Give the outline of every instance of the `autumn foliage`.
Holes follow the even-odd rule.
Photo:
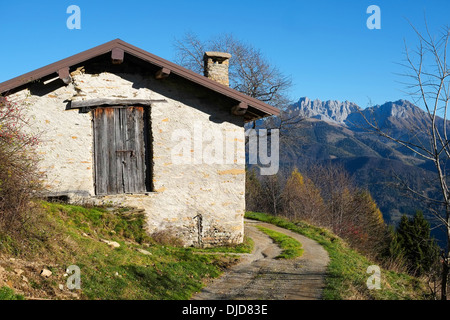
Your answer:
[[[352,247],[369,255],[374,256],[381,254],[389,241],[389,233],[381,212],[368,191],[357,188],[345,170],[339,167],[312,166],[305,175],[295,168],[290,173],[274,176],[263,176],[257,179],[254,171],[249,171],[247,175],[247,210],[265,212],[286,217],[293,221],[305,221],[317,226],[329,229],[339,236],[347,240]]]

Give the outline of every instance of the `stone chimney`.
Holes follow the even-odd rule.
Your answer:
[[[231,58],[231,54],[227,53],[219,52],[205,52],[204,57],[204,75],[210,79],[211,79],[227,86],[229,86],[229,77],[228,73],[229,65],[229,59]]]

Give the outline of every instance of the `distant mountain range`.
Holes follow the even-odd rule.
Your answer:
[[[382,129],[392,129],[409,130],[413,128],[418,127],[423,130],[429,122],[427,114],[423,110],[406,100],[400,100],[393,102],[387,102],[382,105],[377,105],[363,109],[353,102],[346,101],[342,102],[334,100],[327,101],[311,100],[306,97],[301,97],[298,102],[291,105],[285,112],[285,116],[291,117],[297,115],[301,115],[307,118],[316,119],[338,124],[343,125],[352,129],[357,129],[361,126],[365,127],[366,124],[361,115],[363,115],[372,122],[373,120]]]
[[[325,101],[323,102],[317,99],[313,101],[306,97],[302,97],[297,103],[295,103],[288,108],[287,113],[291,116],[297,115],[299,114],[309,118],[344,124],[348,116],[353,113],[357,112],[361,110],[359,106],[354,103],[346,101],[345,102],[333,101]]]
[[[280,150],[281,167],[290,168],[295,166],[306,172],[309,163],[338,164],[346,168],[359,186],[369,190],[379,206],[387,223],[396,224],[403,213],[411,215],[417,210],[422,210],[429,219],[433,220],[424,203],[398,186],[403,183],[429,196],[433,196],[439,191],[433,164],[422,159],[409,149],[367,130],[368,124],[364,118],[377,125],[381,130],[403,140],[425,145],[429,142],[425,133],[430,123],[427,113],[407,100],[390,102],[363,109],[354,103],[348,102],[311,100],[304,97],[282,112],[282,117],[286,119],[298,116],[306,119],[299,123],[288,127],[283,134],[296,138],[282,140]],[[438,124],[443,129],[444,123],[443,119],[439,119]]]

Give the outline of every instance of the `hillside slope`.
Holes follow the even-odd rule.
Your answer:
[[[253,247],[251,240],[247,238],[244,244],[233,247],[204,249],[182,248],[176,246],[177,241],[166,234],[158,235],[159,242],[147,236],[143,228],[143,218],[140,213],[129,209],[93,208],[43,202],[42,206],[44,210],[42,217],[37,217],[24,234],[12,236],[0,233],[0,299],[78,299],[101,300],[187,300],[212,279],[237,262],[238,254],[251,252]],[[382,270],[382,290],[369,291],[365,285],[367,268],[372,262],[353,251],[340,239],[323,229],[300,223],[294,224],[285,220],[258,213],[248,213],[247,218],[263,220],[314,239],[328,251],[331,259],[328,269],[324,299],[423,299],[427,294],[422,282],[418,279],[388,270]],[[72,265],[80,267],[81,289],[69,289],[67,285],[70,276],[66,269]],[[46,277],[40,274],[44,269],[52,273]]]
[[[211,254],[196,254],[192,248],[183,248],[176,246],[177,241],[168,234],[158,234],[158,242],[148,236],[143,228],[143,217],[141,213],[126,209],[102,208],[92,208],[52,203],[42,203],[43,215],[29,229],[26,234],[11,237],[0,233],[0,288],[8,287],[28,299],[91,299],[95,300],[162,299],[187,299],[202,288],[205,282],[221,274],[224,268],[236,261],[237,257]],[[72,265],[80,267],[81,289],[70,290],[67,285],[69,275],[65,269]],[[235,248],[226,248],[226,252],[247,251],[252,247],[247,242]],[[45,269],[51,272],[51,276],[43,277],[40,272]]]
[[[325,286],[322,298],[326,300],[420,300],[430,298],[426,283],[422,280],[408,275],[407,274],[386,269],[380,267],[380,289],[369,289],[367,283],[371,273],[367,273],[369,265],[378,267],[376,262],[372,261],[349,247],[345,241],[325,229],[321,228],[298,221],[294,223],[283,218],[277,217],[262,213],[250,212],[246,212],[246,218],[270,223],[291,231],[305,236],[318,242],[328,252],[330,259],[327,269],[327,273],[325,281]]]

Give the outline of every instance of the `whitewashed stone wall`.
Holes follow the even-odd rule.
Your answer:
[[[36,130],[42,131],[42,144],[39,151],[42,156],[42,170],[46,175],[46,185],[52,194],[70,195],[71,201],[91,201],[99,204],[108,203],[125,206],[131,206],[146,209],[148,233],[165,230],[181,238],[186,245],[200,245],[207,246],[243,242],[243,218],[245,206],[245,162],[237,160],[219,164],[174,164],[173,150],[180,144],[180,139],[173,139],[172,134],[176,129],[191,133],[186,139],[194,138],[196,128],[200,122],[203,132],[215,129],[222,133],[225,154],[227,143],[236,144],[237,158],[245,156],[245,138],[242,118],[230,114],[230,107],[220,101],[213,103],[204,93],[197,94],[194,86],[167,79],[162,81],[149,77],[127,74],[114,74],[106,72],[94,75],[82,73],[74,76],[73,83],[43,94],[31,88],[14,94],[11,99],[25,101]],[[163,99],[167,102],[152,103],[150,115],[153,144],[153,192],[145,194],[96,197],[94,186],[93,140],[92,113],[81,113],[77,110],[66,110],[68,100],[84,100],[93,98]],[[195,155],[193,142],[190,152]],[[205,140],[203,150],[209,146]]]

